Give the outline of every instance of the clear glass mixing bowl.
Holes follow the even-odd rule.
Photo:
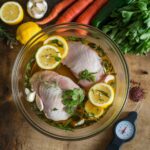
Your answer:
[[[26,45],[22,47],[15,61],[12,73],[12,88],[13,98],[16,104],[20,111],[29,123],[36,129],[40,132],[51,137],[63,140],[75,140],[84,139],[92,136],[102,131],[112,124],[117,118],[121,112],[125,104],[127,97],[129,86],[129,75],[127,65],[125,60],[122,54],[117,46],[109,37],[99,30],[95,28],[90,26],[73,23],[66,23],[68,24],[56,25],[50,26],[43,30],[31,39]],[[84,128],[78,129],[73,130],[75,131],[65,131],[61,129],[51,126],[39,118],[34,112],[31,108],[29,104],[26,100],[26,97],[24,91],[24,79],[25,69],[28,62],[33,56],[38,48],[42,43],[41,41],[49,35],[57,35],[55,34],[64,36],[69,35],[78,36],[83,38],[87,38],[89,41],[94,42],[100,45],[107,55],[111,61],[114,67],[116,74],[117,85],[116,89],[116,93],[113,105],[112,105],[107,113],[97,122],[91,125]],[[81,35],[76,31],[80,30],[86,31],[86,35]]]

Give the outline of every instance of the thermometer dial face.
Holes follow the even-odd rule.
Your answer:
[[[134,132],[134,128],[133,124],[128,121],[122,121],[118,123],[115,130],[116,134],[118,137],[119,138],[123,140],[127,140],[131,138],[133,135],[135,131]]]

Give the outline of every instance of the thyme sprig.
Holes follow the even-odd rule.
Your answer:
[[[96,72],[90,72],[86,69],[84,70],[83,71],[79,73],[79,78],[80,80],[84,80],[93,81],[94,82],[96,80],[95,77]]]
[[[17,45],[17,42],[14,36],[4,28],[5,27],[0,26],[0,40],[4,40],[8,46],[12,49],[13,49],[14,45]]]

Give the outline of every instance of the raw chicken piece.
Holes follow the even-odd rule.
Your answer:
[[[53,71],[41,71],[36,73],[32,76],[32,77],[30,81],[31,84],[33,89],[42,101],[44,106],[44,112],[46,117],[55,121],[65,120],[69,118],[71,116],[65,111],[64,107],[65,107],[63,103],[62,102],[62,94],[63,90],[78,88],[80,87],[74,83],[70,78],[60,75]]]
[[[79,73],[85,70],[86,68],[89,72],[94,73],[95,73],[95,82],[99,81],[102,77],[104,74],[103,68],[101,64],[101,59],[95,51],[91,49],[88,45],[83,44],[80,42],[68,42],[69,44],[69,52],[67,57],[66,57],[62,63],[67,66],[67,67],[71,69],[71,70],[78,79],[79,77]],[[87,87],[93,84],[93,82],[92,81],[84,80],[80,80],[79,83],[81,85],[84,87]]]

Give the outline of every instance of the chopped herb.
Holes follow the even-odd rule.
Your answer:
[[[84,93],[82,89],[78,89],[76,88],[72,90],[66,90],[64,91],[62,96],[63,98],[63,102],[66,107],[66,111],[70,114],[72,115],[73,114],[75,109],[84,99]]]
[[[56,43],[57,45],[58,41],[57,39],[53,40],[52,39],[51,43]]]
[[[94,49],[98,47],[97,46],[95,43],[88,43],[89,46]]]
[[[74,41],[79,41],[83,39],[78,37],[73,36],[69,36],[68,38],[67,36],[67,40]]]
[[[109,61],[107,60],[103,60],[102,63],[104,70],[106,74],[112,72],[113,71],[113,67]]]
[[[95,75],[93,75],[97,73],[96,72],[94,73],[89,72],[86,68],[84,71],[83,69],[83,71],[79,73],[79,78],[80,80],[84,80],[93,81],[94,83],[95,79]]]
[[[97,46],[96,50],[97,50],[100,57],[101,57],[105,56],[105,52],[103,50],[100,46]]]
[[[58,47],[62,47],[63,48],[62,42],[61,44],[56,38],[55,40],[50,41],[52,42],[52,43],[57,45]]]
[[[57,60],[58,62],[61,61],[61,58],[57,56],[54,57],[56,62]]]
[[[74,41],[78,42],[78,41],[84,44],[85,43],[86,43],[85,39],[78,37],[73,36],[69,36],[65,38],[70,41]]]
[[[57,108],[53,108],[52,111],[57,111],[58,109]]]
[[[101,93],[99,94],[101,94],[109,98],[108,92],[107,94],[105,91],[99,90],[95,90]]]
[[[68,130],[69,131],[73,131],[73,129],[69,126],[65,126],[62,124],[55,124],[55,126],[59,128],[67,131]]]

